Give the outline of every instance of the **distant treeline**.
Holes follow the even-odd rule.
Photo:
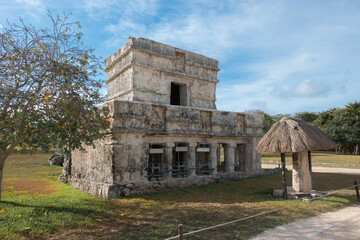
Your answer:
[[[250,111],[252,112],[264,115],[264,134],[270,129],[272,125],[283,117],[287,116],[302,119],[316,126],[328,134],[337,145],[336,152],[359,154],[360,150],[359,148],[360,138],[360,102],[348,103],[344,108],[334,108],[321,112],[301,112],[293,114],[283,114],[271,115],[259,110]]]

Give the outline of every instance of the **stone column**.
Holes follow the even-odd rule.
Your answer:
[[[213,175],[216,174],[217,174],[217,160],[218,158],[217,151],[219,144],[211,144],[210,148],[209,159],[210,163],[210,167],[214,169],[212,173]]]
[[[253,144],[251,140],[252,139],[246,139],[245,144],[246,142],[246,156],[245,171],[247,172],[252,170],[253,155],[252,146],[253,148],[252,144]]]
[[[189,168],[195,168],[196,166],[196,149],[197,143],[189,143],[188,148],[187,156],[186,161],[186,167]],[[188,175],[191,176],[195,176],[196,174],[196,169],[192,169],[190,174]]]
[[[228,173],[233,173],[234,171],[234,166],[235,152],[236,144],[232,143],[225,145],[225,172]]]
[[[164,164],[164,169],[168,170],[172,169],[173,151],[174,146],[175,148],[175,144],[172,142],[170,142],[165,144],[164,155],[164,160],[163,158]],[[172,178],[172,173],[173,172],[169,171],[167,177],[165,178],[169,179]]]
[[[292,188],[293,188],[295,192],[310,192],[311,188],[311,178],[309,169],[308,152],[302,152],[298,153],[293,153],[293,165],[292,184]]]

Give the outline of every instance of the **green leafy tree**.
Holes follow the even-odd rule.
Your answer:
[[[351,103],[347,104],[343,110],[343,126],[348,145],[350,149],[350,151],[356,154],[359,154],[360,132],[360,102],[353,102],[355,103]]]
[[[51,28],[41,29],[25,24],[22,20],[17,24],[9,23],[1,29],[0,34],[0,199],[1,197],[1,186],[4,164],[11,152],[18,146],[25,146],[34,149],[41,148],[45,150],[51,147],[60,147],[64,150],[71,163],[71,151],[75,149],[82,149],[83,144],[91,145],[98,139],[102,138],[104,130],[108,128],[110,123],[106,118],[108,111],[106,107],[95,107],[103,101],[99,91],[103,83],[98,78],[98,71],[101,67],[99,60],[93,53],[92,49],[85,46],[81,40],[82,35],[79,22],[73,22],[68,14],[53,16],[49,14],[51,21]]]
[[[299,113],[295,113],[294,117],[297,118],[301,119],[307,122],[312,123],[317,119],[318,115],[318,113],[312,112],[297,112]]]
[[[337,152],[352,153],[359,154],[360,130],[360,102],[348,103],[344,108],[333,108],[323,112],[319,113],[318,117],[313,123],[329,135],[338,145]]]
[[[318,118],[313,122],[315,126],[319,127],[322,130],[329,135],[330,138],[338,145],[337,150],[337,152],[341,151],[347,144],[346,136],[345,135],[344,130],[343,113],[343,109],[337,108],[333,108],[326,111],[319,113]]]

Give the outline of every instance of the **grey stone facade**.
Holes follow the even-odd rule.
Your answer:
[[[220,111],[215,109],[215,92],[217,83],[218,61],[207,57],[142,38],[129,38],[125,45],[105,60],[106,66],[108,90],[108,100],[105,104],[109,107],[112,130],[105,139],[98,143],[95,148],[87,147],[85,152],[74,151],[72,155],[71,173],[68,180],[72,186],[88,192],[94,195],[110,198],[198,185],[219,181],[226,181],[261,174],[260,154],[254,149],[262,135],[263,116],[254,114]]]

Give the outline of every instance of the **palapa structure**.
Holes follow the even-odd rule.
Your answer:
[[[285,153],[292,153],[293,163],[292,187],[295,192],[308,192],[312,189],[311,170],[311,151],[318,150],[328,150],[334,148],[336,145],[326,134],[316,127],[309,123],[303,120],[289,117],[285,117],[275,123],[259,142],[256,149],[261,152],[276,152],[281,153],[281,158],[283,173],[283,194],[284,198],[287,198],[287,194],[285,178]]]

